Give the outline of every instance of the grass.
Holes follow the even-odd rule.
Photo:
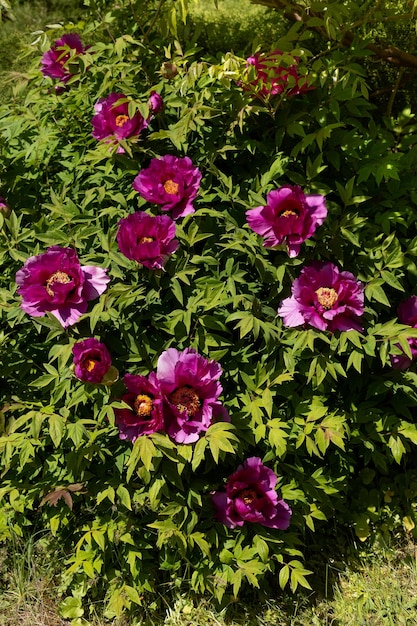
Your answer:
[[[102,615],[102,605],[85,607],[85,620],[78,622],[80,626],[187,626],[409,626],[417,624],[417,546],[409,539],[391,546],[381,543],[374,548],[363,552],[358,560],[346,566],[342,573],[331,567],[335,583],[325,588],[326,597],[312,592],[293,595],[273,592],[261,599],[256,591],[245,597],[220,609],[207,598],[196,598],[183,594],[171,594],[161,599],[160,607],[151,612],[147,606],[147,619],[141,609],[130,619],[106,620]],[[60,566],[59,559],[45,536],[31,537],[28,541],[16,540],[0,554],[0,626],[70,626],[71,622],[60,617],[56,575]]]

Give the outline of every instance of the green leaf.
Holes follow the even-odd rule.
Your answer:
[[[64,431],[64,425],[63,418],[59,415],[53,414],[49,416],[49,431],[50,435],[55,447],[58,447],[61,441]]]
[[[80,598],[76,598],[71,596],[64,599],[64,601],[60,603],[59,607],[59,611],[61,616],[66,619],[73,619],[77,618],[82,617],[84,611],[82,607],[82,603]]]

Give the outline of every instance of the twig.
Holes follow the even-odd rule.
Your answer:
[[[404,71],[404,67],[400,67],[396,81],[392,90],[391,93],[387,107],[387,117],[390,117],[392,113],[393,104],[399,88]]]
[[[159,0],[159,1],[154,17],[144,36],[147,38],[152,30],[158,18],[160,11],[165,0]]]

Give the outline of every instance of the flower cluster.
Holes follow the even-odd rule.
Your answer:
[[[126,373],[123,378],[126,393],[120,393],[123,408],[114,409],[120,439],[133,442],[140,437],[161,431],[178,444],[193,444],[217,421],[231,421],[219,398],[223,390],[220,380],[222,373],[220,364],[204,357],[189,347],[181,351],[169,347],[158,358],[156,370],[146,376]],[[145,201],[157,206],[164,215],[154,215],[144,211],[137,211],[119,220],[116,238],[119,249],[124,256],[151,270],[163,270],[169,256],[178,249],[175,221],[195,212],[194,202],[199,192],[202,174],[189,157],[166,154],[152,159],[135,177],[132,186]],[[88,302],[103,294],[108,284],[107,270],[93,266],[82,266],[73,248],[52,246],[45,253],[30,257],[16,275],[22,310],[35,317],[51,312],[65,328],[76,323],[88,307]],[[303,267],[299,276],[292,284],[291,295],[282,301],[277,313],[287,327],[310,326],[328,332],[362,330],[361,317],[364,312],[364,287],[349,271],[342,271],[331,262],[314,261]],[[288,529],[292,512],[288,504],[276,493],[277,475],[255,456],[246,459],[228,479],[224,490],[211,493],[216,520],[233,529],[249,522],[280,530]],[[328,211],[324,195],[306,193],[297,185],[285,184],[268,192],[265,204],[248,210],[245,215],[249,228],[262,237],[265,248],[284,246],[292,259],[300,254],[302,244],[313,236],[326,219]],[[136,110],[131,96],[115,91],[96,101],[92,120],[92,137],[115,148],[117,153],[124,153],[123,142],[129,138],[134,143],[164,106],[161,94],[151,90],[146,107]],[[291,96],[302,94],[312,89],[298,71],[298,58],[286,65],[285,54],[278,50],[266,54],[257,53],[247,59],[242,88],[264,101],[279,94]],[[96,338],[88,338],[77,342],[72,346],[74,375],[84,383],[105,385],[113,368],[110,350]],[[64,84],[78,71],[77,57],[87,51],[77,34],[68,34],[55,41],[41,59],[41,73]],[[417,297],[413,296],[399,306],[398,315],[401,322],[417,328]],[[412,362],[408,355],[391,356],[393,367],[404,369]],[[417,339],[408,339],[413,360],[417,357]],[[161,74],[173,78],[177,69],[166,64]],[[0,197],[0,211],[7,213],[7,203]]]
[[[120,220],[118,225],[117,240],[120,251],[129,259],[134,260],[150,269],[162,269],[168,258],[178,247],[178,242],[175,238],[176,228],[174,220],[194,212],[193,201],[197,195],[201,178],[201,173],[198,168],[194,166],[188,157],[182,158],[168,155],[151,160],[149,167],[141,170],[134,180],[132,187],[146,200],[160,206],[162,211],[171,212],[171,217],[165,215],[153,216],[143,211],[139,211]]]
[[[270,528],[284,530],[288,528],[292,512],[287,503],[283,500],[278,498],[275,488],[277,480],[276,474],[262,463],[260,458],[252,457],[247,459],[227,481],[225,492],[221,491],[213,492],[212,497],[216,519],[230,528],[240,527],[246,522],[257,523]]]
[[[152,372],[148,377],[126,374],[124,380],[128,393],[122,396],[122,400],[131,408],[116,409],[116,422],[119,428],[121,438],[135,441],[138,436],[164,430],[175,442],[187,444],[197,441],[202,433],[208,429],[216,418],[226,422],[230,419],[227,412],[218,400],[222,390],[219,380],[222,370],[217,362],[206,359],[190,348],[180,352],[174,348],[168,348],[158,359],[156,373]]]
[[[297,68],[295,64],[285,67],[282,61],[283,53],[277,50],[267,53],[257,53],[246,59],[246,71],[242,87],[262,99],[285,92],[290,96],[302,94],[311,89],[305,80],[298,75]],[[250,78],[251,74],[251,68],[254,68],[255,74],[255,78]]]

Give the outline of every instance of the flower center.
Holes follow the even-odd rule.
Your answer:
[[[90,372],[94,369],[97,364],[97,361],[92,359],[89,359],[84,362],[84,365],[88,372]]]
[[[257,494],[255,490],[249,488],[240,492],[239,496],[240,500],[241,498],[245,504],[248,505],[252,504],[253,501],[257,499]]]
[[[164,184],[164,189],[168,194],[173,195],[177,194],[179,186],[179,185],[169,178]]]
[[[285,217],[285,218],[294,216],[298,218],[300,214],[300,210],[296,207],[287,207],[289,208],[285,208],[279,212],[278,217]]]
[[[46,282],[46,290],[48,294],[52,297],[54,296],[54,292],[52,287],[55,283],[64,284],[71,282],[70,276],[66,273],[61,271],[57,271],[50,276]]]
[[[331,309],[338,299],[338,295],[334,288],[329,288],[321,287],[315,291],[319,303],[323,308],[327,310]]]
[[[124,114],[121,114],[116,117],[115,122],[118,127],[121,127],[130,119],[129,116],[128,116]]]
[[[190,416],[194,416],[198,411],[200,407],[200,400],[197,394],[194,389],[188,386],[184,386],[177,389],[170,395],[169,399],[172,404],[181,412],[186,412]]]
[[[145,236],[139,239],[138,242],[140,244],[150,243],[154,241],[154,238]]]
[[[150,416],[153,408],[153,404],[152,400],[149,396],[145,395],[137,395],[134,402],[133,408],[136,414],[140,417],[144,418]]]

